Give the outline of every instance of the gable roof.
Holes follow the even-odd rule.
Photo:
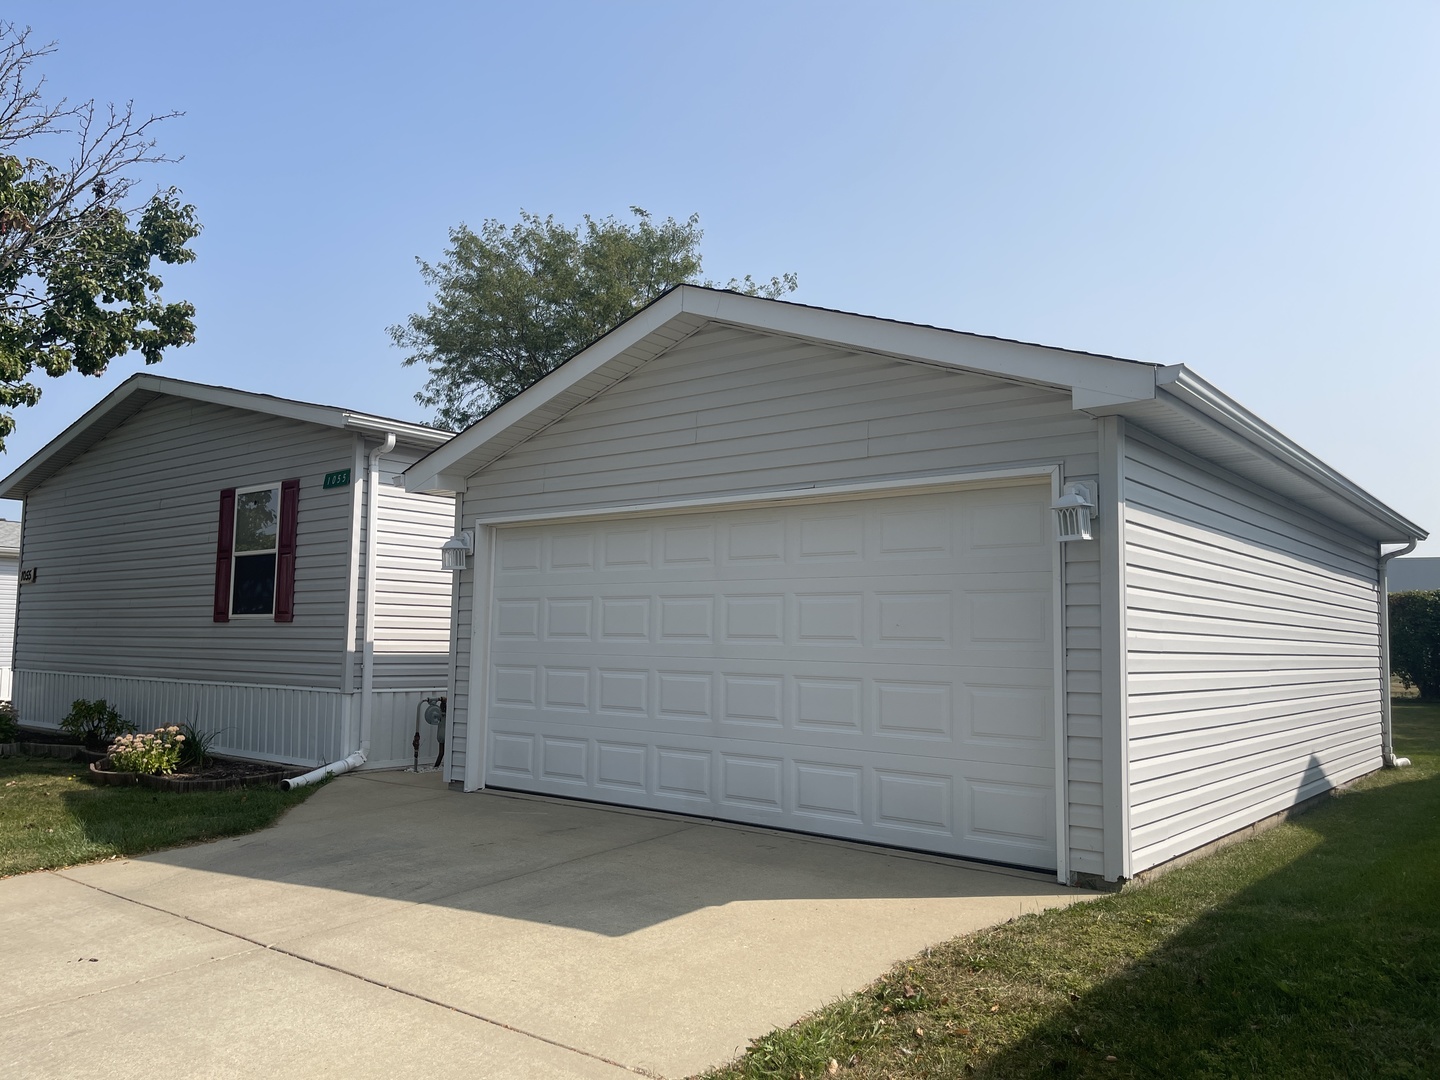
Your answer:
[[[409,422],[268,395],[142,373],[134,374],[0,482],[0,498],[19,499],[88,451],[151,402],[166,396],[203,402],[330,427],[379,436],[394,431],[398,443],[429,451],[454,438],[451,433]]]
[[[794,338],[895,359],[1052,388],[1070,395],[1073,409],[1091,415],[1122,415],[1175,444],[1379,541],[1403,543],[1429,535],[1182,365],[1159,365],[756,297],[683,284],[668,291],[626,321],[412,466],[403,476],[408,491],[462,492],[473,474],[707,325],[718,324]]]
[[[21,538],[21,522],[0,519],[0,556],[18,556],[20,552]]]

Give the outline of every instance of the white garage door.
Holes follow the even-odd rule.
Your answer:
[[[486,785],[681,812],[1035,867],[1056,865],[1052,618],[1052,553],[1047,484],[1004,488],[570,524],[501,528],[496,535],[489,655]]]

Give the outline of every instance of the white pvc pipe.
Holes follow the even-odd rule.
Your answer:
[[[365,563],[366,567],[362,667],[362,686],[359,748],[342,760],[330,763],[297,777],[282,781],[280,789],[288,791],[357,769],[366,762],[370,747],[371,728],[373,717],[373,680],[378,522],[378,490],[380,457],[393,449],[396,443],[396,433],[388,432],[384,441],[368,454],[365,497],[367,510]]]
[[[383,442],[368,454],[365,497],[367,511],[365,565],[365,592],[363,622],[361,710],[359,753],[363,762],[370,749],[373,719],[373,691],[377,556],[379,530],[378,492],[381,456],[393,450],[396,443],[396,433],[388,432]]]
[[[1411,765],[1410,759],[1395,756],[1393,746],[1393,731],[1390,644],[1388,612],[1388,562],[1393,558],[1407,554],[1416,548],[1418,539],[1412,539],[1406,547],[1380,555],[1378,580],[1382,678],[1382,760],[1386,766],[1398,768]]]
[[[318,782],[330,776],[337,775],[356,769],[365,762],[366,756],[362,751],[356,751],[343,760],[328,764],[297,777],[281,780],[280,789],[287,791]]]

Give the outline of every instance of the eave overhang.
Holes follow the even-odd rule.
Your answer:
[[[398,443],[422,450],[433,450],[453,438],[453,434],[421,425],[323,405],[143,373],[133,375],[0,482],[0,498],[23,499],[25,495],[63,469],[152,402],[164,397],[193,400],[380,437],[394,431]]]
[[[1196,456],[1215,463],[1380,543],[1405,543],[1429,535],[1180,364],[1170,367],[747,296],[695,286],[675,287],[519,395],[504,404],[405,471],[406,489],[438,493],[464,492],[470,479],[491,463],[711,322],[814,342],[848,350],[1052,388],[1070,395],[1072,408],[1092,416],[1117,414]]]

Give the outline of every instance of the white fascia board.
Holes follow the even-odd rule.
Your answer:
[[[404,480],[406,491],[461,492],[466,489],[461,474],[469,475],[462,463],[465,458],[562,394],[683,312],[682,300],[685,289],[680,287],[662,297],[516,396],[500,406],[405,471]]]
[[[132,377],[138,388],[174,397],[205,402],[337,428],[345,427],[345,413],[340,410],[250,392],[142,374]]]
[[[1428,535],[1427,531],[1404,517],[1334,470],[1184,365],[1173,365],[1157,372],[1157,386],[1169,396],[1318,484],[1374,519],[1409,539],[1424,540]]]
[[[432,446],[442,445],[454,437],[449,433],[423,425],[355,412],[336,407],[303,402],[228,388],[187,382],[141,374],[135,378],[147,382],[140,387],[171,396],[206,402],[328,427],[353,430],[382,436],[394,432],[399,440],[411,445]]]
[[[80,439],[135,393],[141,391],[155,392],[154,378],[139,374],[128,379],[70,425],[0,482],[0,498],[23,499],[28,486],[27,481],[70,445]]]
[[[949,330],[711,290],[682,287],[678,289],[685,312],[745,328],[808,339],[846,349],[880,354],[982,374],[1097,395],[1107,402],[1153,399],[1155,365]]]
[[[394,430],[400,440],[423,447],[440,445],[452,438],[451,434],[427,427],[274,396],[158,376],[143,372],[133,375],[84,414],[48,444],[0,482],[0,497],[23,498],[24,490],[11,494],[17,488],[26,489],[28,480],[74,443],[82,441],[87,434],[130,398],[139,393],[198,401],[338,429],[350,429],[381,434]]]

